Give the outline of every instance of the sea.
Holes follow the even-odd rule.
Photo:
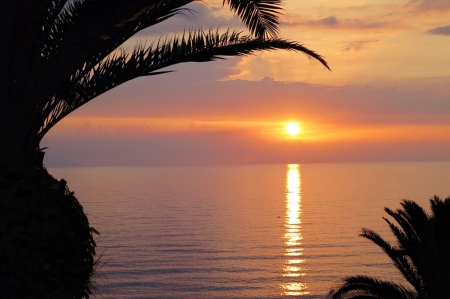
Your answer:
[[[299,298],[308,299],[325,298],[331,289],[338,287],[344,277],[355,275],[367,275],[408,285],[380,248],[360,235],[363,227],[372,229],[390,242],[396,242],[383,217],[389,218],[383,208],[399,209],[403,199],[415,200],[429,213],[429,200],[434,194],[444,198],[450,196],[450,162],[405,162],[400,163],[297,164],[183,167],[158,167],[48,168],[49,172],[58,179],[64,178],[83,206],[91,224],[101,235],[96,237],[98,262],[95,273],[93,298],[152,298],[156,299],[207,298],[229,299],[236,298]]]

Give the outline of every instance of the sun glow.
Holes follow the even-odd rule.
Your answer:
[[[300,131],[300,127],[297,123],[293,122],[291,122],[287,124],[286,129],[287,134],[288,134],[292,136],[297,135]]]

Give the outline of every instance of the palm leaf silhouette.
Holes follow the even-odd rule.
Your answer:
[[[406,199],[401,203],[402,209],[393,210],[385,208],[386,213],[397,222],[398,226],[385,219],[398,243],[394,246],[387,242],[376,233],[371,230],[363,228],[361,236],[370,240],[383,249],[396,267],[411,286],[407,287],[394,283],[388,282],[365,276],[353,276],[344,279],[344,283],[337,289],[330,292],[330,298],[361,298],[430,299],[447,298],[450,293],[450,197],[442,200],[435,195],[430,201],[432,214],[428,215],[417,203]]]
[[[269,37],[276,37],[278,33],[278,29],[281,0],[247,0],[243,1],[235,0],[223,0],[224,5],[226,2],[234,12],[235,11],[249,29],[251,33],[260,38]]]

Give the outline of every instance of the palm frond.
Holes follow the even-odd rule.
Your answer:
[[[382,293],[383,289],[386,290],[392,287],[374,279],[360,276],[347,278],[342,286],[336,291],[331,292],[332,298],[361,298],[368,296],[374,298],[407,298],[411,295],[415,298],[447,298],[450,292],[450,197],[443,201],[436,196],[430,200],[432,213],[430,216],[416,203],[405,199],[401,204],[402,208],[395,211],[385,208],[386,212],[396,220],[400,227],[385,219],[398,241],[397,246],[392,246],[373,231],[364,228],[362,236],[372,241],[383,249],[410,284],[414,287],[414,291],[401,287],[401,297],[391,297],[386,293]]]
[[[444,200],[442,200],[437,196],[433,196],[430,200],[431,209],[432,213],[432,217],[434,221],[438,220],[440,221],[444,220],[447,224],[447,220],[446,222],[447,219],[450,224],[450,220],[447,216],[450,212],[450,197],[448,197]]]
[[[388,220],[387,218],[383,217],[383,218],[385,221],[389,226],[391,230],[391,231],[397,239],[398,242],[400,247],[403,248],[403,249],[408,247],[411,242],[408,235],[400,228]]]
[[[434,227],[441,253],[442,252],[450,252],[450,201],[450,197],[443,200],[436,196],[430,199],[432,215],[430,219]],[[448,268],[450,271],[450,264]]]
[[[227,3],[232,11],[234,11],[242,20],[253,35],[259,38],[264,38],[266,37],[275,38],[278,33],[279,16],[281,9],[282,0],[223,0],[223,4]]]
[[[450,218],[450,197],[443,200],[436,196],[430,199],[432,215],[430,221],[432,222],[436,238],[437,261],[439,261],[439,265],[436,270],[438,273],[438,283],[441,294],[450,294]]]
[[[395,220],[400,226],[404,232],[412,242],[413,239],[418,239],[418,237],[414,228],[411,224],[408,219],[408,215],[406,215],[404,211],[400,209],[395,210],[395,211],[388,208],[384,208],[385,212],[390,216],[395,219]]]
[[[431,229],[432,231],[430,219],[425,210],[413,201],[408,200],[404,200],[401,204],[405,213],[405,216],[410,224],[414,229],[419,240],[426,242],[426,240],[430,235]]]
[[[442,273],[442,269],[443,258],[449,253],[440,250],[439,239],[435,232],[431,219],[421,207],[415,202],[405,200],[401,203],[404,209],[390,214],[403,221],[402,228],[409,231],[409,242],[405,244],[405,249],[408,253],[408,255],[417,270],[421,275],[424,287],[424,291],[429,292],[439,289],[442,284],[442,277],[448,276]]]
[[[383,250],[388,256],[391,260],[396,268],[400,271],[404,278],[420,293],[423,288],[423,284],[422,279],[415,268],[414,264],[411,264],[406,253],[406,251],[401,248],[396,248],[389,243],[384,240],[380,235],[373,231],[365,228],[363,228],[362,231],[363,232],[360,236],[364,237],[370,240],[383,249]]]
[[[162,69],[179,63],[190,62],[203,62],[221,59],[225,56],[236,56],[252,54],[256,51],[280,49],[303,53],[311,60],[319,60],[325,67],[329,68],[322,56],[298,43],[281,39],[262,39],[243,36],[238,32],[230,31],[220,34],[216,29],[206,32],[198,30],[189,32],[181,36],[176,36],[171,39],[160,40],[157,44],[146,47],[142,45],[136,47],[132,54],[122,50],[106,58],[90,69],[82,68],[72,75],[70,84],[66,85],[67,91],[63,93],[59,93],[54,96],[52,101],[43,107],[41,117],[35,121],[44,125],[39,127],[38,138],[42,139],[46,132],[65,116],[99,95],[117,86],[137,77],[160,74]]]
[[[59,88],[64,88],[71,75],[82,68],[89,69],[96,65],[129,38],[140,30],[159,23],[179,13],[183,6],[194,0],[137,0],[133,1],[119,0],[75,0],[66,6],[56,19],[43,46],[41,53],[42,58],[35,65],[32,75],[42,79],[41,94],[32,96],[40,101],[39,106],[41,108],[46,105],[46,101],[53,96],[54,91],[60,92]]]
[[[357,298],[392,299],[418,299],[419,295],[415,292],[399,284],[383,281],[375,278],[364,276],[353,276],[345,278],[342,285],[336,290],[332,290],[329,295],[329,298],[334,299],[353,299]]]

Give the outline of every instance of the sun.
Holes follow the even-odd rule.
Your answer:
[[[286,129],[287,134],[288,134],[292,136],[297,135],[300,131],[300,127],[297,123],[293,122],[291,122],[287,124]]]

